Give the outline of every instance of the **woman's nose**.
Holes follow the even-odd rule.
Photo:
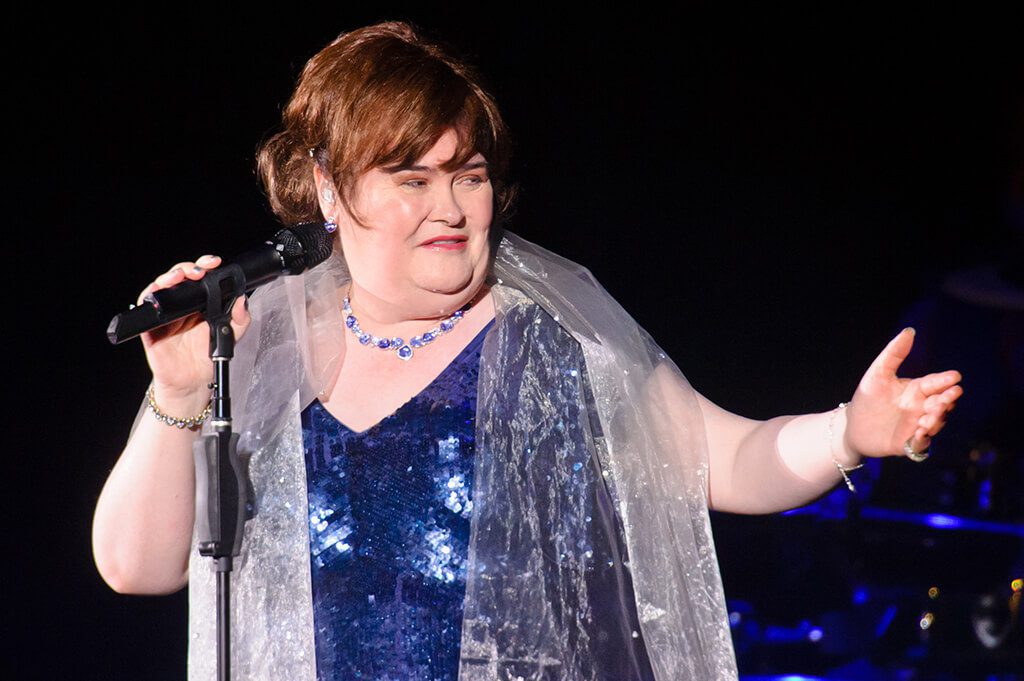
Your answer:
[[[439,222],[443,222],[449,226],[461,226],[464,221],[465,215],[456,195],[453,187],[447,186],[441,186],[435,193],[435,201],[431,216],[431,220]]]

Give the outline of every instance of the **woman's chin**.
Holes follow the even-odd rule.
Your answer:
[[[449,296],[456,295],[467,292],[473,284],[473,280],[472,273],[456,275],[450,273],[443,276],[433,276],[422,278],[417,283],[421,288],[432,293]]]

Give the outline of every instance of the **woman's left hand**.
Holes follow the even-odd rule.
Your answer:
[[[908,439],[914,452],[926,451],[932,439],[944,426],[947,415],[954,407],[963,390],[959,384],[962,375],[954,370],[929,374],[916,379],[900,378],[895,374],[913,346],[914,330],[908,327],[892,339],[870,366],[860,382],[847,410],[846,444],[848,448],[865,456],[878,457],[905,454],[904,446]]]

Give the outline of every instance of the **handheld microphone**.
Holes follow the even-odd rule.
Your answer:
[[[331,234],[326,231],[322,223],[306,223],[279,231],[261,247],[242,254],[221,266],[237,266],[244,280],[243,291],[224,290],[222,305],[241,294],[246,293],[281,276],[297,274],[324,261],[331,253]],[[209,296],[202,282],[189,280],[168,288],[152,292],[145,297],[145,302],[115,316],[108,325],[107,336],[111,343],[118,344],[193,313],[205,311]]]

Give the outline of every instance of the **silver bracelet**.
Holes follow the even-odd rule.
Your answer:
[[[151,384],[146,394],[148,405],[148,409],[153,412],[157,420],[162,422],[169,426],[175,426],[180,429],[188,428],[195,429],[202,425],[212,412],[212,399],[201,413],[193,417],[183,419],[174,417],[164,413],[155,402],[154,392],[154,388]]]
[[[863,463],[856,466],[845,468],[836,458],[833,452],[834,428],[834,420],[838,412],[845,410],[848,404],[844,402],[840,402],[836,409],[831,412],[828,423],[828,436],[829,452],[832,459],[850,492],[856,493],[856,489],[848,475],[848,473],[863,467]]]

